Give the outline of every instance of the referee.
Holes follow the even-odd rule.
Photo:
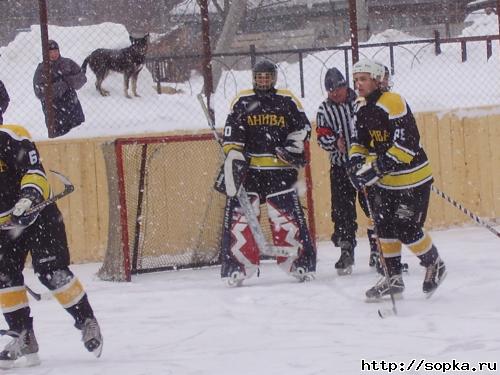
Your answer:
[[[335,68],[329,68],[326,74],[324,83],[328,96],[320,105],[316,115],[317,131],[317,140],[321,148],[329,152],[331,164],[330,172],[331,194],[331,217],[334,224],[334,231],[331,238],[333,245],[341,248],[341,255],[335,266],[339,275],[346,275],[351,274],[354,263],[354,250],[356,246],[357,217],[356,212],[356,196],[363,207],[365,198],[352,186],[347,173],[348,151],[350,147],[350,140],[352,135],[354,111],[356,96],[355,92],[347,87],[347,83],[341,72]],[[378,258],[375,237],[369,232],[370,246],[373,251],[370,258],[370,265],[373,266],[371,257]]]

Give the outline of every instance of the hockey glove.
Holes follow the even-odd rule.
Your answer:
[[[305,158],[304,153],[295,153],[288,151],[286,147],[276,147],[275,149],[276,155],[279,159],[286,163],[287,163],[296,168],[300,168],[304,167],[307,163],[306,159]]]
[[[227,196],[232,197],[236,196],[241,186],[242,185],[248,169],[248,162],[244,155],[240,150],[233,149],[228,152],[224,164],[224,170],[225,192]]]
[[[378,168],[375,160],[374,162],[365,164],[353,174],[350,175],[352,183],[356,189],[360,190],[365,187],[370,186],[377,182],[383,174],[382,174]]]
[[[307,164],[304,153],[304,142],[308,136],[308,131],[304,129],[294,131],[288,134],[283,146],[279,146],[275,148],[275,152],[277,157],[281,160],[287,163],[296,168],[301,168]]]
[[[37,191],[33,189],[29,188],[30,189],[24,189],[22,196],[16,204],[15,203],[14,209],[11,215],[11,222],[18,226],[26,227],[34,223],[39,215],[39,211],[32,213],[27,213],[28,210],[33,206],[43,201],[41,194]]]
[[[348,175],[352,175],[356,173],[362,167],[365,162],[365,158],[360,156],[355,156],[351,158],[345,163],[346,173],[347,171]]]

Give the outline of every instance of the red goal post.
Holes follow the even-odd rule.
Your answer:
[[[215,191],[213,187],[222,159],[219,145],[211,134],[204,134],[119,138],[102,146],[107,170],[109,206],[108,242],[103,264],[97,275],[103,280],[130,281],[133,274],[185,268],[193,268],[217,264],[224,211],[225,196]],[[315,238],[311,174],[309,164],[301,174],[299,190],[311,233],[311,238]],[[263,229],[270,241],[266,210],[263,204],[261,219]]]

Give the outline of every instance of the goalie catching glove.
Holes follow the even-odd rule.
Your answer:
[[[42,202],[43,199],[40,193],[34,189],[30,188],[25,188],[22,192],[21,197],[15,205],[11,215],[11,220],[14,224],[19,226],[26,227],[34,223],[39,215],[39,211],[31,213],[26,213],[30,208]]]
[[[302,130],[292,132],[288,135],[283,147],[279,146],[275,148],[276,156],[281,160],[286,163],[287,163],[296,168],[304,167],[307,163],[304,152],[304,141],[307,136],[307,132],[304,130]]]

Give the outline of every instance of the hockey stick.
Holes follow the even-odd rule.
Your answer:
[[[494,234],[500,238],[500,232],[498,231],[492,226],[483,219],[472,212],[453,199],[449,196],[433,185],[431,185],[431,190],[444,199],[449,203],[469,217],[478,224],[484,227]]]
[[[380,262],[384,270],[385,276],[389,284],[389,275],[387,265],[383,256],[381,243],[378,234],[377,227],[368,197],[368,192],[364,186],[363,191],[369,216],[373,223],[373,229],[376,239],[377,246],[379,251]],[[395,299],[394,294],[389,287],[389,292],[391,300],[392,305],[392,309],[378,309],[378,314],[380,318],[384,318],[390,315],[397,315],[397,311]]]
[[[61,180],[64,185],[64,190],[50,198],[26,210],[25,215],[41,212],[46,207],[74,191],[74,185],[70,182],[68,178],[58,172],[52,170],[50,171]],[[14,229],[16,226],[10,220],[0,225],[0,230]]]
[[[237,193],[237,197],[240,204],[247,219],[250,230],[261,253],[268,256],[281,256],[288,257],[297,255],[297,250],[287,247],[271,246],[267,241],[262,230],[262,228],[254,211],[246,190],[241,186]],[[219,143],[221,152],[223,153],[223,149],[222,140],[216,130],[214,122],[203,99],[202,94],[198,94],[197,98],[207,119],[208,125],[212,131],[217,142]]]
[[[37,293],[31,289],[28,285],[24,284],[26,285],[24,285],[27,291],[35,300],[40,301],[42,298],[41,294]]]

